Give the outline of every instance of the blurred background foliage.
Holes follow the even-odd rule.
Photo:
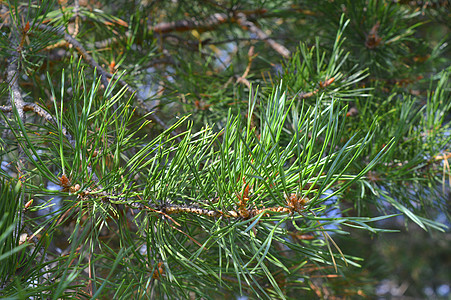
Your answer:
[[[294,144],[301,144],[314,153],[303,161],[307,167],[314,159],[329,158],[348,166],[346,174],[359,174],[371,166],[363,178],[344,177],[328,187],[327,169],[334,171],[335,161],[324,162],[324,173],[300,179],[298,193],[308,192],[316,213],[343,253],[362,266],[340,267],[337,274],[326,254],[317,252],[290,275],[284,277],[272,269],[275,282],[265,285],[258,280],[268,275],[244,282],[229,272],[223,277],[222,297],[293,297],[337,299],[358,297],[407,299],[451,297],[450,166],[450,33],[450,1],[381,1],[375,0],[295,1],[259,0],[137,1],[55,1],[2,1],[0,5],[0,87],[2,111],[1,169],[2,212],[9,212],[0,219],[1,265],[3,295],[20,298],[53,292],[53,297],[98,297],[131,295],[138,285],[149,299],[159,295],[220,298],[213,275],[186,259],[194,254],[183,242],[164,249],[180,264],[174,276],[185,279],[167,285],[154,283],[170,277],[169,268],[159,253],[145,253],[136,248],[135,239],[155,250],[157,240],[171,242],[192,236],[208,242],[204,230],[222,242],[222,231],[213,229],[221,224],[205,217],[183,219],[184,234],[152,233],[152,228],[163,227],[161,219],[148,221],[141,212],[135,217],[131,203],[121,204],[123,194],[144,206],[146,199],[180,199],[175,203],[227,210],[231,205],[215,202],[231,191],[243,197],[246,186],[238,170],[252,174],[251,164],[261,170],[277,156],[280,168],[295,173],[289,165],[298,162]],[[53,117],[51,123],[31,107],[25,120],[8,109],[13,85],[9,74],[13,55],[18,56],[18,81],[24,102],[37,103]],[[310,221],[292,238],[308,249],[324,249],[325,242],[311,214]],[[397,232],[362,231],[363,224],[353,227],[340,227],[353,218],[392,215],[398,216],[373,222],[371,226]],[[261,173],[274,180],[274,189],[281,194],[297,185],[274,170]],[[256,174],[249,177],[262,194],[255,198],[270,207],[277,200]],[[251,258],[245,235],[238,233],[230,239]],[[281,239],[275,252],[287,265],[300,263],[285,253]],[[225,161],[232,165],[235,158],[238,166],[226,176],[218,166]],[[51,280],[40,286],[38,277],[51,273],[66,280]],[[88,193],[96,193],[115,205],[104,207]],[[243,149],[252,146],[265,148],[250,158]],[[224,228],[228,235],[238,228],[246,229],[252,222]],[[348,145],[358,156],[340,156]],[[91,252],[79,260],[79,250],[87,245]],[[271,123],[268,111],[285,116]],[[278,232],[273,219],[269,220],[267,232]],[[243,155],[228,157],[227,145]],[[75,210],[77,195],[87,201]],[[25,252],[21,236],[31,243]],[[216,261],[217,251],[207,252]],[[204,198],[213,200],[207,205],[199,200]],[[312,118],[302,124],[298,117]],[[185,162],[184,155],[196,158]],[[26,192],[20,192],[22,181]],[[97,191],[91,182],[99,183]],[[152,163],[144,163],[152,155]]]

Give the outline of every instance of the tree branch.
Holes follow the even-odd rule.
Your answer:
[[[260,9],[259,10],[245,11],[240,11],[235,13],[233,17],[223,13],[216,13],[203,20],[199,20],[192,18],[188,20],[184,20],[160,23],[154,26],[150,26],[148,30],[161,34],[173,31],[183,32],[194,29],[199,30],[210,30],[224,23],[236,23],[253,33],[257,35],[259,39],[263,40],[271,47],[285,58],[289,58],[291,56],[291,52],[285,47],[272,39],[252,22],[247,19],[248,16],[261,15],[267,12],[266,10]]]
[[[154,26],[150,26],[148,30],[158,33],[167,33],[172,31],[176,31],[181,32],[190,30],[194,29],[201,30],[210,30],[220,25],[225,23],[230,22],[229,16],[223,13],[216,13],[203,20],[197,20],[196,18],[192,18],[188,20],[182,20],[170,22],[166,22],[160,23]]]
[[[246,15],[242,13],[238,13],[237,16],[237,23],[241,26],[253,33],[257,35],[260,39],[264,40],[268,45],[285,58],[289,58],[291,56],[291,52],[285,47],[272,39],[252,22],[251,22],[247,19]]]
[[[20,59],[18,39],[18,30],[12,25],[11,32],[10,48],[15,50],[9,51],[10,56],[7,60],[8,67],[7,68],[7,81],[10,89],[9,102],[10,104],[15,106],[18,112],[18,114],[21,120],[24,121],[24,110],[23,112],[24,102],[20,90],[18,81],[19,77],[19,61]]]

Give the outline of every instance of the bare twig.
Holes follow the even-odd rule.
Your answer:
[[[246,15],[242,13],[238,13],[237,16],[237,20],[238,24],[251,32],[255,34],[261,39],[263,40],[271,47],[277,52],[285,58],[289,58],[291,56],[291,52],[285,47],[272,39],[270,39],[266,33],[255,25],[254,23],[249,21],[246,16]]]
[[[75,15],[75,26],[74,31],[72,35],[75,38],[79,31],[79,25],[80,21],[79,12],[80,9],[79,0],[74,0],[74,7],[73,11]]]
[[[94,42],[95,49],[96,48],[103,48],[107,47],[112,44],[117,42],[119,40],[118,37],[113,37],[103,40]],[[128,31],[126,32],[125,33],[125,38],[129,38],[133,35]]]
[[[211,30],[222,24],[227,23],[232,23],[237,21],[233,16],[222,13],[215,13],[202,20],[198,20],[197,18],[193,18],[186,20],[182,20],[170,22],[164,22],[157,24],[153,26],[149,26],[149,30],[158,33],[166,33],[174,31],[182,32],[194,29],[198,30],[203,31]],[[255,10],[238,11],[245,16],[252,16],[263,15],[268,11],[264,9],[257,9]]]
[[[15,49],[10,51],[9,52],[10,56],[7,61],[8,66],[7,69],[7,81],[9,85],[10,90],[10,94],[9,103],[15,106],[18,112],[18,114],[21,120],[24,120],[24,114],[23,109],[24,105],[24,101],[20,92],[19,84],[18,80],[19,76],[19,64],[20,56],[19,52],[18,35],[19,33],[16,27],[12,25],[11,39],[10,41],[11,49]]]
[[[202,40],[202,45],[218,45],[230,43],[244,42],[261,41],[265,41],[268,39],[277,39],[284,40],[288,38],[286,37],[270,37],[268,36],[267,38],[253,37],[237,38],[233,38],[215,41],[210,39],[203,41]]]
[[[285,40],[290,38],[288,37],[280,37],[282,36],[274,37],[268,37],[267,38],[253,37],[233,38],[215,41],[215,40],[208,38],[204,40],[200,41],[184,40],[184,43],[193,48],[198,49],[199,44],[204,46],[209,45],[218,45],[225,44],[233,42],[235,43],[243,41],[243,42],[260,41],[265,41],[268,39],[274,39]],[[97,41],[90,45],[91,47],[100,48],[105,48],[117,42],[121,39],[117,37],[112,37],[101,41]],[[161,37],[163,39],[174,38],[172,39],[182,40],[182,37],[172,34],[162,34]],[[51,49],[64,46],[68,42],[62,41],[51,46],[46,47],[46,49]],[[131,32],[125,32],[125,38],[131,37]]]
[[[255,56],[254,53],[254,48],[255,47],[251,46],[248,52],[248,64],[242,76],[238,77],[237,82],[238,83],[242,83],[246,85],[250,90],[251,88],[251,86],[249,82],[246,78],[248,75],[249,74],[252,63],[253,60]]]
[[[182,20],[171,22],[160,23],[154,26],[149,27],[149,30],[161,34],[173,31],[183,32],[194,29],[204,31],[213,29],[218,26],[225,23],[232,23],[236,22],[247,30],[257,35],[259,39],[263,40],[273,48],[277,52],[287,59],[291,56],[290,51],[285,47],[272,39],[252,22],[247,19],[248,16],[259,15],[265,14],[267,10],[263,10],[258,10],[237,12],[234,16],[229,16],[224,13],[217,13],[210,16],[203,20],[199,20],[192,18],[188,20]]]
[[[320,81],[319,84],[319,88],[315,89],[316,90],[306,93],[300,93],[298,96],[299,99],[305,99],[313,96],[318,93],[321,89],[323,89],[332,84],[335,80],[335,78],[333,77],[329,79],[326,79],[324,82]]]
[[[158,33],[165,33],[173,31],[181,32],[186,31],[193,29],[202,30],[207,30],[212,29],[222,24],[230,21],[230,17],[223,13],[217,13],[210,16],[203,20],[198,20],[194,18],[187,20],[183,20],[171,22],[163,22],[149,28],[152,31]]]

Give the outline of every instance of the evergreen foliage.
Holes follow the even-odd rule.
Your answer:
[[[402,216],[406,226],[416,225],[426,233],[449,237],[450,136],[450,52],[448,46],[451,20],[448,1],[324,1],[232,0],[210,1],[3,1],[0,5],[0,121],[0,296],[11,298],[143,298],[210,299],[243,296],[268,299],[340,298],[376,295],[378,265],[370,268],[355,249],[366,248],[362,232],[371,237],[396,231],[391,220]],[[413,296],[425,296],[424,290],[412,290]]]

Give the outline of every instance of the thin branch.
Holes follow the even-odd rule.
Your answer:
[[[269,18],[283,16],[288,13],[310,15],[317,15],[312,11],[303,9],[294,5],[288,9],[280,9],[276,12],[265,9],[243,10],[235,10],[231,16],[225,13],[216,13],[205,18],[206,19],[200,20],[197,18],[191,18],[186,20],[182,20],[170,22],[163,22],[152,26],[148,26],[148,30],[157,33],[166,33],[175,31],[180,32],[188,31],[194,29],[201,31],[213,30],[220,25],[227,23],[233,23],[237,22],[236,17],[239,14],[243,15],[247,18]],[[222,10],[227,10],[229,9],[219,6]]]
[[[218,45],[225,44],[233,42],[235,43],[243,41],[243,42],[260,41],[265,41],[269,39],[278,40],[286,40],[290,38],[286,37],[280,37],[282,36],[274,37],[269,36],[265,38],[255,37],[232,38],[216,41],[215,41],[210,38],[201,41],[195,40],[197,41],[183,39],[179,36],[174,34],[167,33],[161,35],[161,39],[175,38],[173,39],[181,40],[186,44],[193,48],[198,49],[199,43],[203,46],[210,45]],[[121,38],[117,37],[112,37],[101,41],[97,41],[90,45],[90,47],[97,48],[105,48],[113,44],[118,42]],[[57,47],[61,47],[65,46],[68,42],[62,41],[50,46],[46,47],[46,49],[52,49]],[[131,33],[126,31],[125,38],[131,38]]]
[[[211,40],[208,40],[202,41],[202,45],[218,45],[225,44],[233,42],[235,43],[240,42],[262,41],[266,41],[266,40],[270,39],[277,40],[275,39],[281,40],[285,40],[289,38],[285,37],[280,37],[282,36],[276,37],[271,37],[269,36],[265,38],[256,37],[236,38],[232,38],[228,39],[215,41]]]
[[[235,16],[229,16],[223,13],[216,13],[203,20],[199,20],[192,18],[188,20],[184,20],[160,23],[154,26],[149,27],[149,30],[161,34],[173,31],[181,32],[194,29],[204,31],[213,29],[218,26],[225,23],[236,23],[253,33],[257,35],[259,39],[263,40],[277,52],[287,59],[291,56],[291,52],[285,47],[272,39],[252,22],[248,20],[247,16],[261,15],[267,12],[263,10],[244,11],[236,12]]]
[[[100,199],[104,202],[120,203],[135,209],[145,210],[149,210],[162,215],[172,220],[168,215],[180,213],[185,213],[210,217],[216,217],[235,218],[248,219],[261,214],[269,215],[270,214],[286,214],[301,213],[305,212],[305,205],[308,203],[309,199],[305,197],[302,198],[293,193],[286,200],[287,206],[278,206],[258,208],[248,209],[240,205],[237,210],[229,210],[225,211],[208,209],[195,206],[185,206],[168,203],[161,205],[150,204],[146,205],[141,202],[125,203],[122,202],[123,198],[119,195],[112,194],[104,191],[100,192],[96,192],[96,189],[88,188],[82,191],[79,191],[80,187],[77,183],[75,186],[70,186],[68,189],[71,193],[76,194],[81,198],[94,197]],[[178,223],[174,221],[175,224],[179,225]]]
[[[190,30],[194,29],[201,30],[210,30],[220,25],[225,23],[230,22],[230,17],[223,13],[216,13],[203,20],[197,20],[196,18],[192,18],[188,20],[182,20],[170,22],[163,22],[149,28],[149,30],[158,33],[165,33],[173,31],[181,32]]]
[[[249,82],[246,78],[247,77],[249,73],[251,68],[252,62],[256,55],[254,55],[254,46],[251,46],[248,52],[248,64],[243,74],[237,79],[237,83],[242,83],[248,87],[250,90],[251,88],[251,86]]]
[[[13,21],[10,29],[11,29],[10,43],[10,47],[9,56],[7,60],[7,80],[9,88],[9,98],[8,103],[11,108],[11,112],[13,111],[13,107],[15,107],[17,111],[19,117],[22,123],[25,123],[24,106],[24,101],[22,95],[20,91],[19,82],[19,63],[21,55],[20,51],[22,50],[23,44],[24,41],[29,28],[29,23],[23,28],[19,32],[19,30]],[[23,149],[18,142],[18,158],[19,158],[17,167],[20,174],[24,168],[24,164],[22,159]],[[21,42],[19,42],[19,38],[20,32],[22,33]]]
[[[24,121],[24,114],[23,109],[24,105],[24,101],[21,94],[18,80],[19,78],[19,64],[20,56],[19,52],[18,35],[19,34],[17,28],[13,25],[11,29],[11,36],[10,45],[12,50],[8,52],[10,56],[7,61],[8,66],[7,69],[7,80],[10,90],[10,94],[9,103],[15,106],[18,112],[18,114],[21,120]]]
[[[200,208],[192,206],[166,205],[159,209],[166,214],[184,213],[188,213],[206,216],[209,217],[218,217],[223,216],[229,218],[242,218],[246,219],[251,218],[260,214],[278,213],[287,214],[293,213],[292,209],[288,207],[283,207],[281,206],[265,208],[257,209],[252,209],[246,210],[245,214],[240,210],[230,210],[225,212],[218,210],[212,210]]]
[[[74,31],[72,35],[75,38],[77,35],[79,31],[80,20],[79,13],[80,9],[79,0],[74,0],[74,6],[73,11],[75,15],[75,26]]]
[[[319,92],[320,90],[325,88],[332,84],[335,80],[335,78],[333,77],[329,79],[326,79],[324,82],[320,81],[319,84],[319,88],[318,88],[313,91],[307,93],[303,93],[303,92],[298,95],[298,97],[300,100],[308,98],[313,96]]]
[[[260,39],[265,40],[265,42],[277,52],[285,58],[289,58],[291,56],[291,52],[284,46],[269,38],[269,36],[259,28],[252,22],[247,19],[246,15],[242,13],[238,13],[237,16],[237,20],[238,24],[253,33],[257,35]]]

